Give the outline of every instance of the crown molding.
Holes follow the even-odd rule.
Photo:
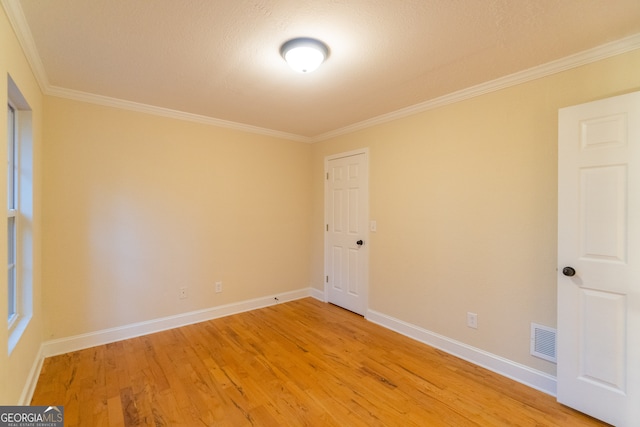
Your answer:
[[[5,0],[0,0],[2,5],[25,55],[40,88],[44,94],[49,86],[49,82],[43,65],[22,9],[19,1]]]
[[[269,129],[210,117],[156,106],[103,96],[80,91],[53,86],[49,86],[45,92],[47,95],[110,107],[181,120],[257,134],[295,141],[298,142],[311,143],[313,139],[303,136]]]
[[[313,137],[312,142],[318,142],[357,131],[433,109],[465,100],[541,78],[631,51],[640,49],[640,33],[612,42],[557,60],[486,82],[417,104],[369,119]]]
[[[9,20],[20,43],[42,92],[48,95],[171,118],[253,133],[305,143],[313,143],[322,141],[451,104],[534,80],[634,50],[640,49],[640,33],[615,41],[560,59],[439,97],[321,134],[313,137],[309,137],[190,113],[63,88],[50,85],[46,73],[19,2],[10,0],[0,0]]]
[[[9,0],[0,0],[12,27],[30,65],[37,82],[42,92],[47,95],[133,111],[165,117],[188,121],[267,136],[300,142],[311,143],[312,139],[305,136],[249,125],[181,111],[109,97],[55,86],[51,86],[19,1]]]

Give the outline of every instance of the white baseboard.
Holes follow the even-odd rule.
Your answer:
[[[320,290],[315,288],[310,288],[310,296],[320,301],[327,302],[326,299],[325,295],[324,290]]]
[[[366,316],[367,320],[436,348],[514,380],[556,397],[556,378],[553,376],[460,342],[386,315],[369,309]]]
[[[20,405],[29,405],[45,358],[70,352],[188,325],[299,299],[310,296],[326,303],[324,291],[313,288],[306,288],[298,290],[239,302],[123,326],[44,342],[34,363],[20,399]],[[444,351],[553,396],[556,396],[556,377],[473,347],[373,310],[367,310],[367,320]]]
[[[166,330],[230,315],[265,307],[276,304],[312,296],[317,298],[312,287],[239,302],[152,320],[94,332],[48,341],[41,344],[39,352],[33,364],[19,400],[19,405],[30,405],[45,358],[70,352]]]
[[[175,328],[226,316],[265,307],[276,304],[311,296],[311,287],[298,290],[209,308],[127,325],[49,341],[43,343],[41,353],[43,358],[88,348]]]
[[[42,345],[41,345],[28,376],[24,387],[18,402],[17,404],[21,406],[26,406],[30,405],[39,377],[43,364],[45,356],[43,354],[43,349]]]

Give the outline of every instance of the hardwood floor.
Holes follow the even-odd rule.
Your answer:
[[[64,405],[66,426],[304,426],[600,426],[604,424],[559,404],[552,397],[371,323],[352,313],[310,298],[300,300],[124,341],[113,343],[46,359],[32,401],[32,405]]]

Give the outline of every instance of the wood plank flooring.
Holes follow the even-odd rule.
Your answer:
[[[371,323],[352,313],[310,298],[300,300],[124,341],[109,344],[46,359],[32,401],[32,405],[64,405],[66,426],[442,426],[600,426],[604,424],[559,404],[552,397]]]

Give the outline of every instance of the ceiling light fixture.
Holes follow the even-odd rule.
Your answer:
[[[329,51],[327,46],[322,42],[318,40],[310,38],[296,38],[286,42],[281,46],[280,53],[287,63],[296,71],[304,73],[308,73],[317,69],[324,61],[328,56]]]

